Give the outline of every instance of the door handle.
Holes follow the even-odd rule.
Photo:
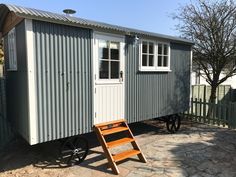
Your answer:
[[[123,80],[123,71],[120,71],[120,78],[122,82]]]

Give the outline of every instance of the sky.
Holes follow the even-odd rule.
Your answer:
[[[77,12],[74,16],[97,21],[102,22],[143,30],[158,33],[175,36],[180,36],[179,32],[177,31],[175,27],[178,21],[173,19],[171,14],[176,13],[178,8],[191,2],[190,0],[1,0],[0,3],[13,4],[43,10],[49,11],[62,14],[63,9],[70,8],[77,11]]]

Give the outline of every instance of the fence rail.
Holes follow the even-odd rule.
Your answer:
[[[230,85],[219,85],[216,92],[216,99],[217,101],[232,102],[236,101],[236,94],[235,89],[232,89]],[[204,99],[208,101],[210,97],[211,90],[211,86],[207,85],[192,85],[192,92],[191,96],[194,100],[195,98],[204,100]]]
[[[185,115],[189,118],[194,121],[215,125],[232,128],[236,129],[236,103],[234,102],[225,102],[211,103],[204,99],[205,100],[194,98],[196,99],[191,98],[190,106],[189,110],[185,112]],[[208,115],[208,111],[211,107],[212,111],[210,115]]]

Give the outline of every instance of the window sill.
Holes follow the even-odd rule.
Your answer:
[[[138,71],[143,72],[172,72],[172,70],[168,69],[146,69],[142,68]]]
[[[12,72],[16,72],[18,70],[16,69],[7,69],[7,71]]]

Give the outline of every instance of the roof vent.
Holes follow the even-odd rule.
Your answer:
[[[76,11],[72,9],[64,9],[63,11],[67,16],[71,16],[76,13]]]

